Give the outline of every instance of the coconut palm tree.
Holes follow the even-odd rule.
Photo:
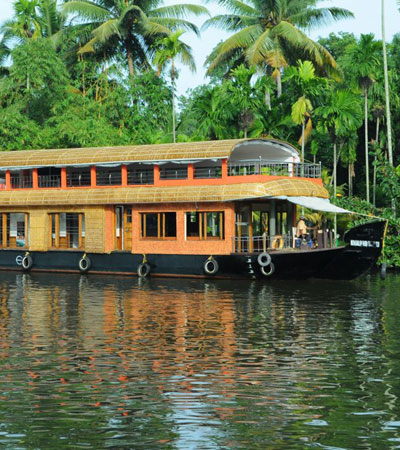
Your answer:
[[[369,143],[368,134],[368,92],[376,79],[376,75],[380,69],[381,55],[381,44],[375,40],[373,34],[361,35],[359,42],[350,46],[347,50],[344,61],[350,71],[353,75],[359,87],[362,91],[364,95],[364,120],[365,154],[366,178],[366,200],[370,202],[369,175],[369,151],[368,147]]]
[[[302,95],[292,106],[291,117],[296,124],[302,126],[302,132],[300,140],[301,144],[301,152],[302,160],[304,163],[304,157],[306,137],[311,133],[312,124],[311,115],[313,108],[310,97],[317,95],[322,93],[322,88],[326,86],[326,80],[315,75],[315,69],[313,63],[310,61],[303,61],[299,60],[297,66],[298,67],[292,66],[288,68],[285,79],[294,81],[296,85],[300,88]],[[302,176],[304,176],[304,167],[302,164]]]
[[[311,60],[320,69],[326,72],[329,68],[337,70],[337,64],[329,52],[322,46],[308,37],[303,31],[335,20],[354,16],[350,11],[340,8],[316,8],[318,0],[219,0],[220,4],[229,9],[232,13],[213,17],[205,22],[204,27],[215,26],[235,33],[218,46],[214,59],[209,63],[208,74],[212,72],[218,65],[235,55],[244,55],[250,65],[262,65],[266,63],[273,67],[278,86],[278,96],[280,92],[279,86],[281,75],[281,70],[289,63],[293,62],[301,55]],[[297,57],[294,61],[293,56]]]
[[[14,17],[4,22],[0,28],[0,32],[3,36],[3,43],[8,46],[14,41],[21,42],[25,41],[26,39],[37,38],[41,36],[41,27],[38,15],[38,9],[40,4],[40,0],[17,0],[13,3]]]
[[[337,145],[340,138],[346,138],[346,135],[352,135],[362,123],[362,111],[356,94],[348,90],[332,90],[325,104],[316,109],[316,113],[320,118],[320,127],[323,132],[328,132],[333,142],[333,174],[332,174],[334,189],[334,198],[336,198],[337,180],[337,165],[338,161],[337,150]],[[337,227],[336,214],[335,215],[334,228],[336,239]]]
[[[1,25],[0,31],[3,35],[2,44],[8,48],[12,47],[16,43],[21,43],[29,39],[36,39],[40,37],[55,37],[64,26],[64,19],[58,10],[57,5],[57,0],[17,0],[13,5],[14,13],[14,17]]]
[[[155,54],[154,61],[158,68],[158,75],[160,75],[163,68],[171,62],[171,67],[170,71],[172,91],[172,118],[173,138],[173,142],[176,143],[176,128],[175,121],[176,123],[175,106],[175,81],[177,77],[177,73],[175,67],[175,62],[177,58],[184,64],[188,66],[193,73],[196,70],[194,58],[190,47],[179,39],[184,32],[183,30],[179,30],[176,32],[171,34],[160,40],[157,44],[158,49]]]
[[[126,0],[67,0],[63,7],[63,14],[76,15],[79,22],[76,26],[82,27],[82,21],[87,25],[86,32],[90,29],[91,37],[80,50],[81,53],[107,50],[113,56],[120,51],[124,52],[127,62],[130,76],[133,77],[135,70],[135,66],[144,66],[150,67],[149,59],[152,55],[154,43],[161,37],[165,37],[175,30],[180,29],[190,30],[199,35],[198,28],[192,23],[184,19],[188,14],[200,15],[209,13],[204,6],[188,4],[183,4],[167,6],[162,6],[162,0],[138,0],[134,2]]]

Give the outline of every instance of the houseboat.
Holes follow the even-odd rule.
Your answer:
[[[342,213],[347,212],[331,204],[321,178],[321,165],[303,162],[294,146],[274,139],[244,139],[157,145],[1,152],[0,160],[0,269],[9,270],[134,274],[138,275],[264,278],[296,278],[319,277],[349,279],[362,274],[374,264],[381,253],[385,223],[379,221],[350,230],[345,237],[346,246],[336,247],[331,233],[321,229],[312,247],[299,241],[295,235],[297,205],[323,211]]]

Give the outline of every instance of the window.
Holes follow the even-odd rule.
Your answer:
[[[141,213],[141,238],[169,239],[176,238],[176,212],[168,212],[166,213]]]
[[[132,164],[127,166],[128,176],[128,185],[149,184],[154,184],[154,168],[144,164]]]
[[[73,248],[83,248],[85,239],[85,221],[84,214],[80,213],[53,213],[49,215],[49,223],[50,233],[49,244],[51,248],[58,248],[62,249]]]
[[[113,168],[106,168],[96,167],[96,183],[98,186],[107,185],[121,185],[122,181],[121,166]]]
[[[187,239],[224,239],[224,212],[199,212],[195,211],[186,213],[186,233]]]
[[[32,188],[32,170],[20,170],[22,171],[15,172],[11,172],[11,185],[12,189],[15,189]]]
[[[43,168],[38,168],[38,184],[40,188],[46,188],[61,187],[61,169],[54,167],[47,167]]]
[[[29,215],[25,213],[0,213],[0,246],[4,248],[20,248],[18,247],[26,248],[28,245],[28,233]]]
[[[90,186],[91,184],[91,177],[90,168],[83,168],[77,169],[71,168],[67,168],[67,186],[69,187],[84,186]]]

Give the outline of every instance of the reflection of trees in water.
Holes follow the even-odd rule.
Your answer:
[[[28,418],[39,410],[56,428],[54,442],[69,429],[74,430],[71,442],[78,442],[78,434],[88,430],[87,441],[102,446],[113,433],[121,433],[121,443],[134,436],[149,443],[174,439],[180,434],[179,446],[193,438],[196,424],[210,424],[200,437],[206,443],[217,441],[219,446],[242,445],[284,447],[283,439],[294,448],[301,448],[301,439],[333,446],[356,446],[360,443],[358,430],[365,425],[370,435],[380,437],[379,419],[353,415],[357,411],[397,409],[399,366],[383,350],[394,352],[400,339],[395,289],[388,286],[383,304],[378,301],[381,291],[364,283],[292,282],[265,283],[242,281],[154,280],[65,276],[32,276],[9,276],[10,282],[0,283],[0,334],[5,358],[12,358],[9,347],[16,353],[15,366],[19,369],[6,384],[17,403],[26,405],[23,411],[15,406],[11,408],[14,424],[7,420],[5,403],[1,404],[0,418],[12,431],[23,430],[28,434],[32,445],[40,446],[40,434],[33,436]],[[303,425],[314,420],[328,426],[319,428]],[[73,422],[77,411],[85,412],[80,422]],[[11,372],[6,370],[0,376],[3,382]],[[335,428],[344,432],[334,434]]]

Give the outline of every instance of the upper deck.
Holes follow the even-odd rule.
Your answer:
[[[10,191],[56,189],[61,190],[112,188],[144,188],[180,186],[184,187],[229,185],[247,183],[264,183],[279,179],[297,179],[311,182],[315,185],[322,186],[320,164],[311,164],[302,162],[296,149],[287,143],[272,139],[250,139],[246,140],[231,140],[136,146],[48,150],[14,151],[0,153],[0,189]]]

